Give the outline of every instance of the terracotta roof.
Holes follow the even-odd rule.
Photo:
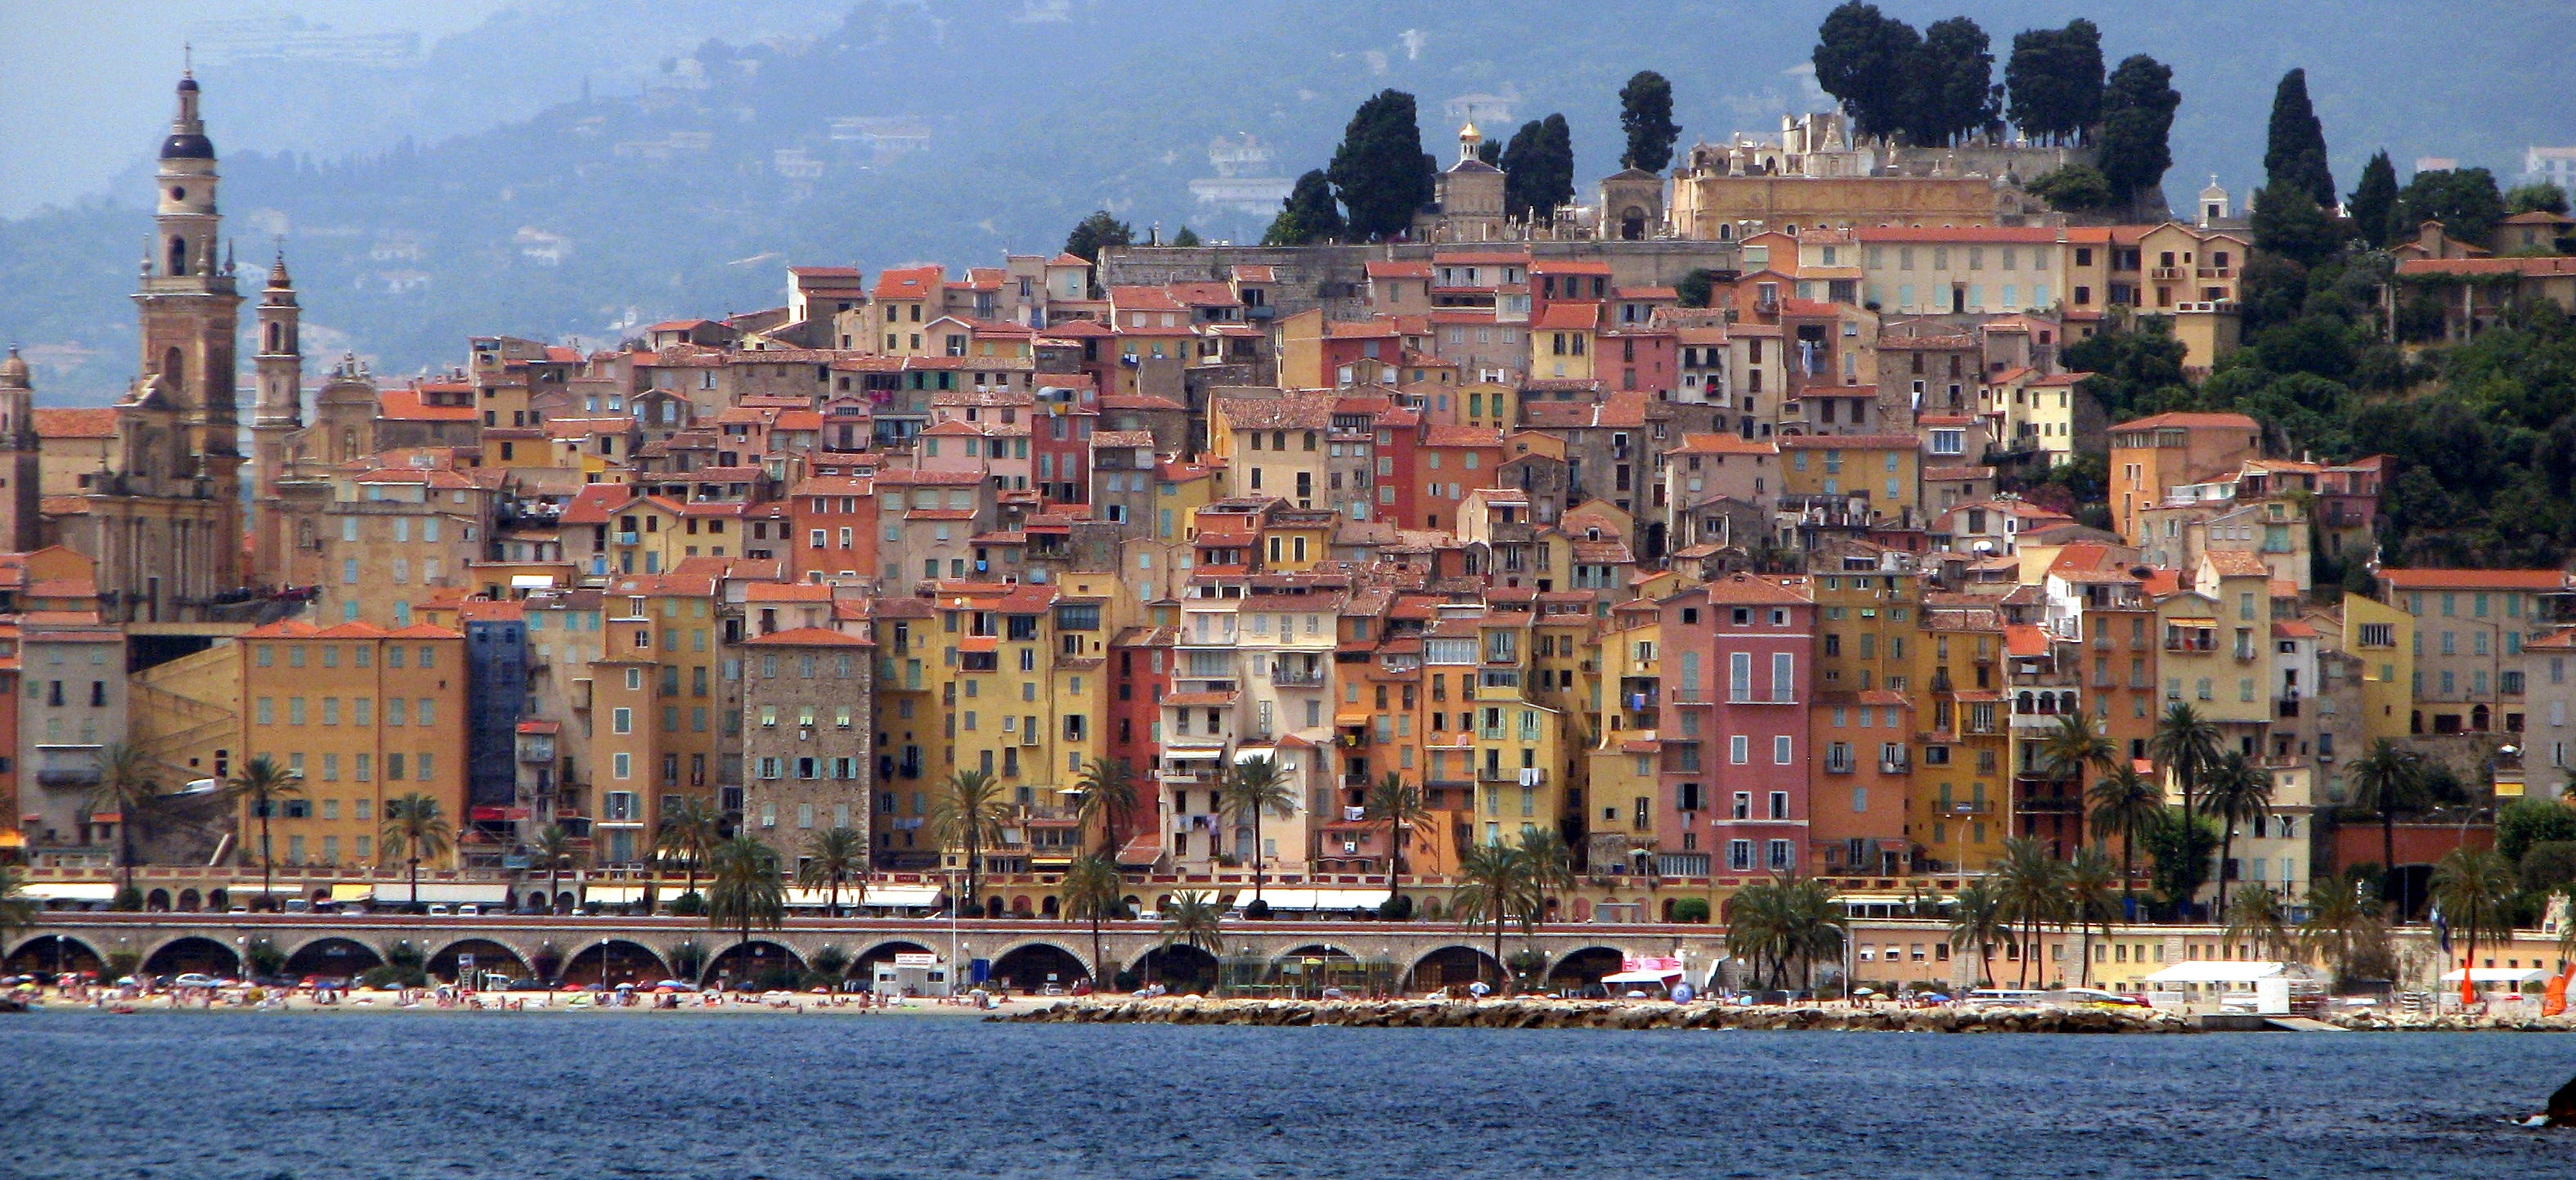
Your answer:
[[[2212,427],[2251,430],[2259,429],[2258,424],[2247,415],[2228,413],[2174,412],[2156,415],[2113,425],[2110,429],[2114,432],[2161,427]]]
[[[2006,653],[2015,656],[2040,656],[2048,653],[2051,642],[2045,630],[2037,625],[2019,624],[2009,624],[2004,628]]]
[[[1274,397],[1249,397],[1221,396],[1215,399],[1215,409],[1221,411],[1229,427],[1240,429],[1324,429],[1330,425],[1333,397],[1329,391],[1285,391]]]
[[[37,408],[32,411],[33,423],[37,434],[43,438],[90,438],[105,439],[114,437],[117,413],[113,408]]]
[[[1914,435],[1883,434],[1879,435],[1796,435],[1781,436],[1777,441],[1781,449],[1918,450],[1923,443]]]
[[[2270,568],[2254,553],[2238,550],[2212,550],[2204,552],[2204,559],[2211,569],[2222,577],[2241,576],[2259,576],[2269,578]]]

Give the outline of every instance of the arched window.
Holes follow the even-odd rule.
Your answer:
[[[272,354],[283,352],[283,325],[272,321],[267,327],[267,346],[265,351]]]
[[[168,252],[167,273],[172,276],[181,276],[187,274],[187,245],[184,237],[174,236],[169,241]]]
[[[180,348],[173,346],[165,350],[161,370],[161,374],[169,391],[175,396],[184,394],[186,380],[184,356]]]
[[[2034,698],[2032,692],[2024,691],[2017,696],[2018,711],[2025,714],[2034,713]]]

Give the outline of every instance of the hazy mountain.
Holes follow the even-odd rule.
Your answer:
[[[226,177],[225,208],[247,264],[282,235],[304,296],[314,353],[352,346],[395,374],[455,361],[472,332],[612,340],[624,324],[778,304],[786,262],[985,264],[1004,250],[1052,250],[1082,213],[1104,204],[1143,229],[1188,224],[1210,239],[1256,235],[1267,217],[1198,206],[1189,182],[1216,175],[1211,144],[1248,133],[1272,152],[1265,169],[1285,178],[1324,162],[1356,102],[1384,86],[1421,97],[1426,150],[1451,155],[1449,99],[1501,98],[1512,123],[1562,110],[1574,127],[1580,178],[1616,168],[1616,89],[1637,68],[1671,76],[1686,140],[1776,128],[1780,113],[1820,105],[1803,69],[1825,2],[1774,5],[1658,0],[1601,8],[1511,0],[1477,4],[1365,6],[1317,0],[1250,6],[1206,0],[935,0],[929,3],[668,3],[645,9],[599,0],[553,0],[514,7],[423,49],[419,66],[393,70],[249,57],[200,70]],[[2381,0],[2252,8],[2203,0],[2094,9],[2008,0],[1970,8],[2004,53],[2015,31],[2087,14],[2103,26],[2110,58],[2145,51],[2173,64],[2183,96],[2168,191],[2188,194],[2211,172],[2242,194],[2259,164],[2266,106],[2281,71],[2304,65],[2345,188],[2370,150],[2451,156],[2511,172],[2527,143],[2576,143],[2576,113],[2554,95],[2576,52],[2562,39],[2528,36],[2527,9],[2444,9],[2442,43],[2479,46],[2478,68],[2425,69],[2424,7]],[[36,347],[46,401],[101,398],[121,388],[133,368],[129,292],[145,234],[149,130],[115,192],[0,224],[0,332]],[[1956,6],[1883,3],[1917,25],[1955,13]]]

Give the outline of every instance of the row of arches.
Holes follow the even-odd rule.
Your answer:
[[[628,939],[612,938],[573,945],[532,964],[520,951],[490,938],[467,938],[440,945],[423,960],[429,975],[453,981],[466,963],[515,978],[539,978],[574,987],[628,983],[644,986],[675,977],[694,983],[770,978],[782,970],[801,976],[812,970],[807,957],[786,944],[761,938],[723,946],[695,972],[684,972],[668,952]],[[1092,979],[1092,967],[1080,952],[1052,942],[1033,940],[1010,946],[990,964],[990,980],[1014,990],[1033,991]],[[1159,982],[1175,990],[1211,990],[1221,978],[1220,960],[1201,948],[1177,945],[1150,949],[1120,971],[1122,987]],[[383,949],[344,936],[325,936],[300,945],[286,955],[276,974],[289,978],[354,978],[385,963]],[[189,935],[158,945],[134,969],[149,975],[240,975],[247,945]],[[1498,965],[1486,949],[1455,943],[1426,952],[1407,965],[1397,986],[1406,991],[1425,991],[1496,978]],[[107,971],[107,959],[96,947],[76,936],[41,934],[24,939],[0,963],[0,973]],[[1549,988],[1587,988],[1619,970],[1625,951],[1596,945],[1559,955],[1545,962],[1544,981]],[[1274,979],[1291,964],[1359,965],[1363,957],[1337,944],[1312,942],[1267,957],[1267,972]],[[847,960],[846,977],[864,980],[898,953],[931,953],[932,947],[903,939],[874,944]]]

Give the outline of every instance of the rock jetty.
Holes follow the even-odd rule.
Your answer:
[[[1832,1008],[1513,999],[1470,1002],[1437,1000],[1323,1001],[1172,998],[1124,999],[1102,997],[1071,1001],[987,1019],[1009,1023],[1069,1023],[1420,1028],[1593,1029],[1734,1029],[1760,1031],[2119,1034],[2196,1032],[2188,1018],[2174,1014],[2094,1008]]]

